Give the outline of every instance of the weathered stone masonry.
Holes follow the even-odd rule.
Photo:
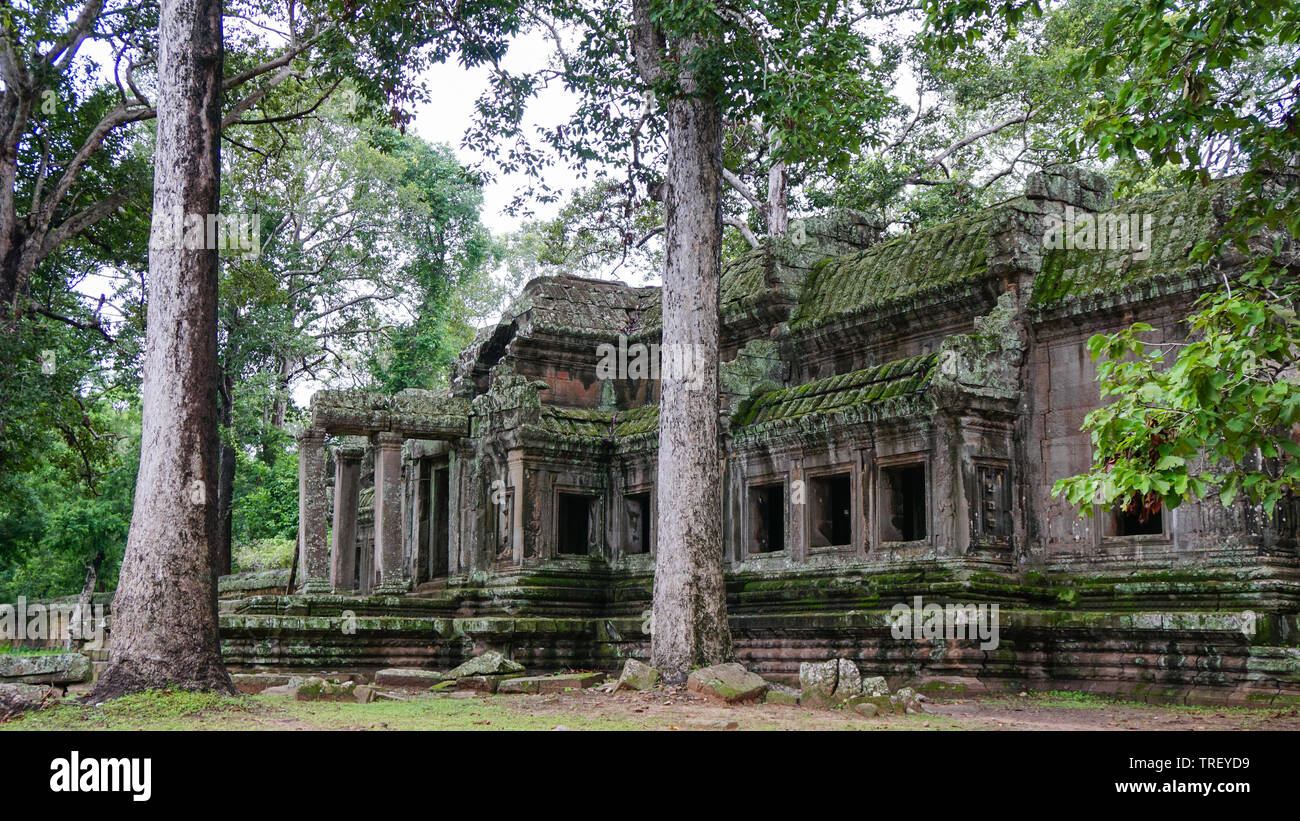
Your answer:
[[[1220,225],[1231,185],[1151,196],[1116,207],[1102,178],[1070,169],[1032,176],[1024,196],[923,231],[889,238],[853,214],[809,219],[790,233],[726,263],[722,287],[722,416],[727,457],[723,492],[729,608],[740,659],[769,677],[792,677],[800,661],[851,656],[866,672],[953,688],[1068,686],[1173,699],[1253,701],[1300,695],[1300,578],[1293,504],[1271,520],[1242,502],[1229,509],[1195,501],[1144,522],[1108,509],[1085,518],[1049,492],[1054,480],[1087,468],[1091,448],[1079,425],[1099,400],[1088,336],[1143,320],[1172,341],[1194,298],[1243,261],[1225,257],[1202,269],[1186,261],[1190,246]],[[492,647],[536,667],[616,667],[624,656],[643,655],[655,545],[657,382],[643,378],[599,379],[602,344],[627,349],[660,343],[658,289],[567,277],[531,281],[515,305],[462,355],[451,392],[382,395],[324,390],[313,399],[311,428],[300,438],[302,589],[294,596],[253,596],[222,603],[226,658],[237,665],[440,665]],[[890,635],[888,610],[917,596],[936,603],[999,603],[1001,632],[996,650],[963,640],[902,641]],[[1045,217],[1080,212],[1151,214],[1155,228],[1149,254],[1044,248]],[[352,633],[341,630],[345,610],[355,615]]]

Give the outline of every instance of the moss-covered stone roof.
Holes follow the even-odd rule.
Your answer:
[[[1200,270],[1201,266],[1187,258],[1194,245],[1213,236],[1220,224],[1213,207],[1214,197],[1231,192],[1236,180],[1218,180],[1205,187],[1162,191],[1126,201],[1097,216],[1093,243],[1110,245],[1099,240],[1106,235],[1106,220],[1123,218],[1128,224],[1132,241],[1150,242],[1146,254],[1135,254],[1132,248],[1053,248],[1045,252],[1043,266],[1034,283],[1033,302],[1034,306],[1048,306],[1096,293],[1113,294],[1150,279],[1176,279]],[[1131,235],[1135,216],[1141,229],[1139,238]],[[1148,215],[1152,218],[1149,235],[1143,222]]]
[[[938,354],[925,354],[818,380],[801,385],[763,393],[741,405],[732,419],[733,428],[814,415],[830,414],[856,407],[870,406],[890,399],[924,393],[934,374]]]
[[[625,410],[599,410],[543,405],[539,421],[540,428],[550,435],[565,438],[577,438],[606,440],[610,439],[621,440],[657,431],[658,421],[658,407],[653,405]]]
[[[807,327],[904,300],[914,295],[982,277],[988,270],[986,252],[995,209],[990,207],[943,224],[895,238],[860,252],[830,258],[815,267],[805,280],[791,323],[791,327]]]

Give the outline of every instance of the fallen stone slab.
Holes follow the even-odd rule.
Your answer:
[[[565,673],[541,676],[524,676],[502,680],[498,685],[497,694],[517,694],[528,693],[537,694],[560,693],[570,689],[588,689],[601,683],[607,678],[604,672],[587,672],[583,673]]]
[[[0,683],[0,720],[6,720],[27,712],[38,710],[57,702],[59,697],[52,687],[41,685],[14,683]]]
[[[356,690],[357,686],[355,682],[351,681],[340,682],[312,677],[304,680],[298,687],[294,696],[299,701],[353,701],[357,700]]]
[[[442,677],[450,679],[458,679],[476,676],[514,674],[523,673],[525,669],[523,665],[506,658],[500,653],[495,651],[489,651],[463,663],[447,673]]]
[[[517,674],[509,674],[507,675],[481,675],[461,677],[456,679],[456,689],[462,691],[480,692],[490,694],[496,693],[501,682],[506,680],[521,677]]]
[[[790,706],[798,706],[800,703],[800,691],[788,686],[777,684],[771,684],[765,695],[764,701],[768,704],[774,704]]]
[[[893,711],[894,707],[893,699],[889,695],[879,696],[868,695],[864,693],[845,702],[844,707],[851,709],[856,709],[858,705],[865,704],[871,704],[876,709],[876,713],[881,714],[887,714]]]
[[[306,679],[300,676],[292,676],[286,683],[267,687],[261,691],[261,695],[283,696],[296,697],[298,688]]]
[[[283,686],[289,683],[293,677],[286,674],[251,673],[253,674],[231,674],[231,680],[239,692],[247,694],[256,694],[264,692],[270,688]]]
[[[377,686],[423,691],[442,681],[444,677],[439,672],[416,668],[389,668],[378,671],[375,675],[374,681]]]
[[[62,654],[22,655],[0,654],[0,683],[65,685],[90,681],[93,676],[93,665],[89,658],[79,653],[60,653]]]
[[[355,686],[353,695],[357,703],[364,704],[373,702],[378,697],[378,691],[376,687],[372,685],[359,685]]]
[[[612,690],[635,690],[640,691],[653,689],[657,684],[660,674],[657,669],[638,660],[629,658],[625,662],[623,669]]]
[[[749,671],[738,663],[724,663],[701,668],[691,672],[687,680],[688,691],[730,704],[761,699],[769,688],[769,683],[758,675]]]

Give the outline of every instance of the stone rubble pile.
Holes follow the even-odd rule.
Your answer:
[[[879,676],[863,679],[856,663],[847,659],[832,659],[822,662],[805,662],[800,665],[800,704],[811,707],[851,709],[866,717],[884,714],[923,714],[922,697],[911,688],[904,687],[892,694],[885,679]]]

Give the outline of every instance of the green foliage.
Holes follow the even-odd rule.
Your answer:
[[[0,601],[13,601],[20,595],[30,599],[54,597],[81,592],[89,564],[99,561],[96,590],[111,590],[115,586],[130,520],[139,451],[139,416],[134,407],[119,411],[104,403],[92,409],[109,447],[81,466],[92,473],[93,489],[86,478],[69,473],[62,467],[78,458],[67,443],[51,438],[43,439],[41,447],[30,452],[36,463],[24,471],[6,474],[0,485]]]
[[[296,451],[285,446],[289,439],[287,434],[277,432],[281,443],[274,458],[268,460],[262,454],[251,456],[242,448],[237,449],[232,530],[232,545],[255,545],[264,540],[296,540],[298,521],[298,468]]]
[[[473,319],[498,302],[501,296],[488,275],[504,253],[480,221],[482,197],[480,182],[470,176],[447,145],[432,146],[413,137],[401,137],[390,131],[377,131],[373,137],[377,147],[396,162],[395,182],[403,193],[400,223],[405,226],[410,247],[408,259],[397,274],[413,308],[413,322],[388,326],[376,344],[368,366],[380,390],[392,392],[408,388],[432,388],[445,386],[458,353],[474,339]]]
[[[246,542],[233,544],[232,573],[273,569],[290,568],[297,543],[295,538],[275,539],[271,538],[261,538]]]
[[[1143,322],[1111,335],[1094,335],[1089,344],[1093,360],[1102,359],[1097,371],[1104,397],[1115,397],[1113,402],[1088,414],[1085,421],[1096,452],[1091,472],[1058,481],[1053,490],[1089,512],[1094,500],[1104,504],[1120,498],[1149,511],[1176,507],[1189,498],[1216,498],[1226,507],[1241,495],[1271,515],[1280,500],[1300,490],[1300,392],[1293,370],[1300,353],[1300,326],[1295,309],[1300,290],[1294,280],[1280,281],[1263,266],[1244,280],[1202,297],[1189,321],[1192,336],[1185,342],[1154,343],[1143,339],[1154,330]]]

